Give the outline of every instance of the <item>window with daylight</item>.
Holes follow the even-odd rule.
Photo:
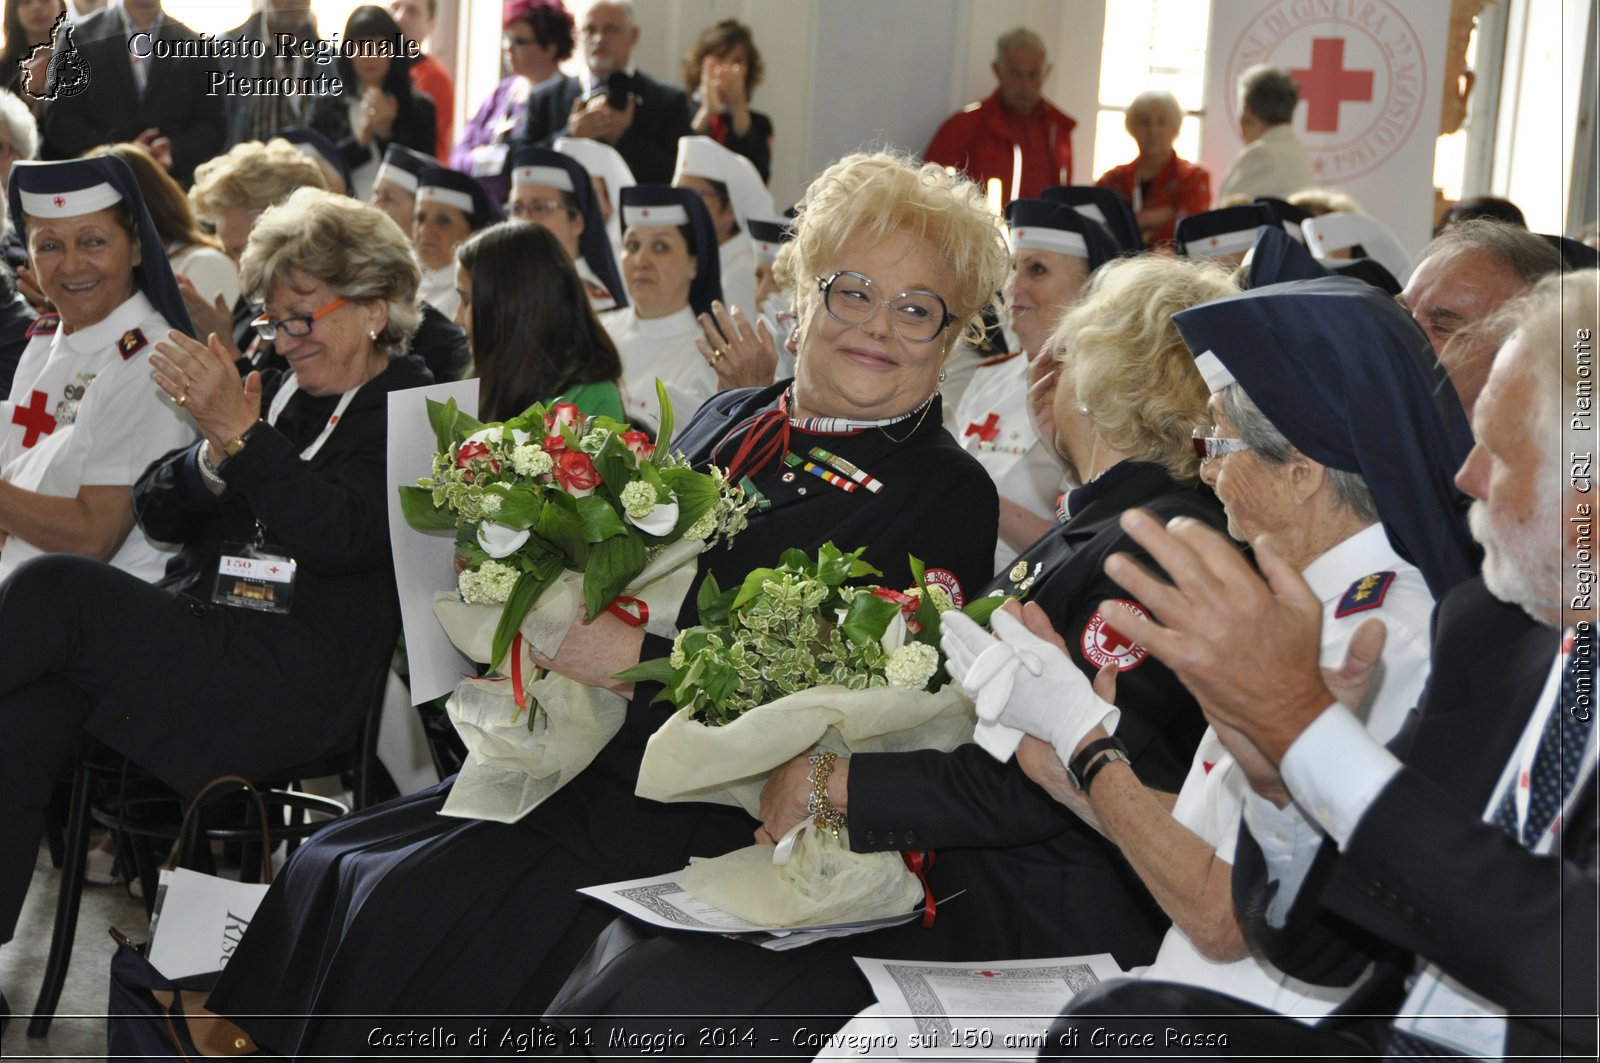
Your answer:
[[[1174,149],[1187,160],[1198,159],[1203,115],[1206,56],[1211,10],[1210,0],[1121,0],[1106,4],[1099,93],[1091,172],[1076,179],[1089,182],[1111,167],[1134,159],[1138,149],[1124,129],[1125,109],[1137,95],[1148,90],[1167,90],[1175,95],[1186,116]]]

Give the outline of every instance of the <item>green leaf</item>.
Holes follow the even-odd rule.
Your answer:
[[[668,683],[672,677],[672,668],[667,658],[657,658],[641,662],[614,675],[614,679],[624,682],[651,682]]]
[[[859,548],[849,553],[841,552],[831,541],[823,544],[819,552],[816,568],[817,578],[827,586],[837,587],[852,579],[858,579],[869,575],[881,576],[882,572],[860,558],[866,547]]]
[[[659,470],[659,479],[676,495],[679,506],[679,518],[672,537],[679,537],[717,503],[719,492],[710,476],[684,467],[668,467]]]
[[[657,377],[656,389],[660,414],[652,461],[659,466],[666,460],[674,426],[674,421],[672,405],[664,384]]]
[[[402,512],[407,522],[412,527],[423,531],[452,529],[456,527],[456,517],[446,506],[434,507],[431,490],[418,487],[402,485],[398,487]]]
[[[508,653],[523,620],[554,577],[544,578],[537,574],[524,572],[519,578],[503,609],[493,637],[491,656],[497,669],[507,672]]]
[[[941,625],[938,610],[927,587],[925,566],[923,562],[914,556],[908,556],[908,561],[914,580],[913,586],[921,589],[918,607],[912,618],[922,629],[920,640],[937,647]]]
[[[896,603],[877,597],[869,593],[861,593],[851,602],[841,627],[847,639],[858,646],[881,640],[900,608]]]
[[[531,528],[537,523],[540,513],[546,505],[542,492],[525,483],[513,485],[504,495],[499,511],[495,514],[495,521],[517,528]]]
[[[460,410],[453,397],[443,404],[431,399],[427,400],[427,407],[429,422],[435,433],[438,452],[448,451],[451,446],[484,427],[482,422]]]
[[[993,613],[1001,607],[1005,602],[1019,600],[1013,596],[991,596],[982,598],[968,604],[961,609],[962,613],[980,625],[987,626]]]
[[[618,435],[614,434],[608,436],[597,454],[591,457],[605,487],[614,495],[620,496],[622,490],[634,477],[634,460],[632,455],[622,443]]]
[[[646,563],[646,552],[642,540],[630,535],[622,535],[603,540],[592,545],[584,572],[584,596],[586,611],[585,620],[592,620],[614,600],[617,596],[642,570]]]
[[[628,527],[609,501],[597,493],[576,499],[577,514],[582,524],[585,540],[592,544],[628,533]]]
[[[737,610],[760,593],[763,583],[779,578],[781,574],[777,569],[763,567],[752,570],[743,581],[738,592],[730,606],[730,610]]]
[[[712,606],[716,599],[722,595],[721,588],[712,572],[707,571],[697,592],[697,613],[701,618],[702,623],[710,623],[704,615],[705,611]]]
[[[579,570],[583,569],[589,557],[589,544],[584,532],[583,523],[577,512],[576,500],[563,492],[551,492],[532,527],[535,533],[553,546],[564,558],[567,566]]]

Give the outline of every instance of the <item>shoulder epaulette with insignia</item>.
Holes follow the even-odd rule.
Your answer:
[[[1353,583],[1340,600],[1335,611],[1335,618],[1340,618],[1357,613],[1379,607],[1382,603],[1388,590],[1396,578],[1395,571],[1384,571],[1365,576]]]
[[[1019,356],[1023,352],[1011,352],[998,355],[984,360],[979,363],[977,368],[984,368],[1003,364]]]
[[[143,332],[138,328],[127,330],[118,341],[118,348],[124,361],[131,358],[146,346],[148,342]]]
[[[33,321],[26,330],[25,337],[30,338],[43,335],[52,335],[59,329],[60,317],[55,313],[46,313]]]

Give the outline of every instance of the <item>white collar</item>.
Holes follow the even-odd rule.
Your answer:
[[[694,332],[698,327],[692,307],[686,306],[679,311],[660,318],[644,319],[639,317],[634,306],[630,306],[621,312],[630,314],[633,319],[633,333],[643,337],[660,338]]]
[[[1383,524],[1378,522],[1345,539],[1318,557],[1302,571],[1302,575],[1318,598],[1325,603],[1336,600],[1359,578],[1377,572],[1411,566],[1396,554],[1389,542]]]
[[[142,290],[136,289],[134,294],[117,307],[102,321],[69,334],[60,333],[62,341],[74,351],[81,354],[94,354],[116,344],[123,335],[156,313],[155,307]],[[146,341],[152,344],[166,339],[164,334],[159,336],[145,336]]]

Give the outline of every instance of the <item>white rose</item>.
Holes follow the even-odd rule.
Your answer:
[[[897,609],[884,634],[880,641],[883,648],[887,653],[893,653],[904,645],[908,634],[904,613]]]
[[[503,558],[513,553],[526,543],[531,533],[526,529],[517,529],[498,522],[485,520],[478,525],[476,538],[481,548],[493,558]]]

